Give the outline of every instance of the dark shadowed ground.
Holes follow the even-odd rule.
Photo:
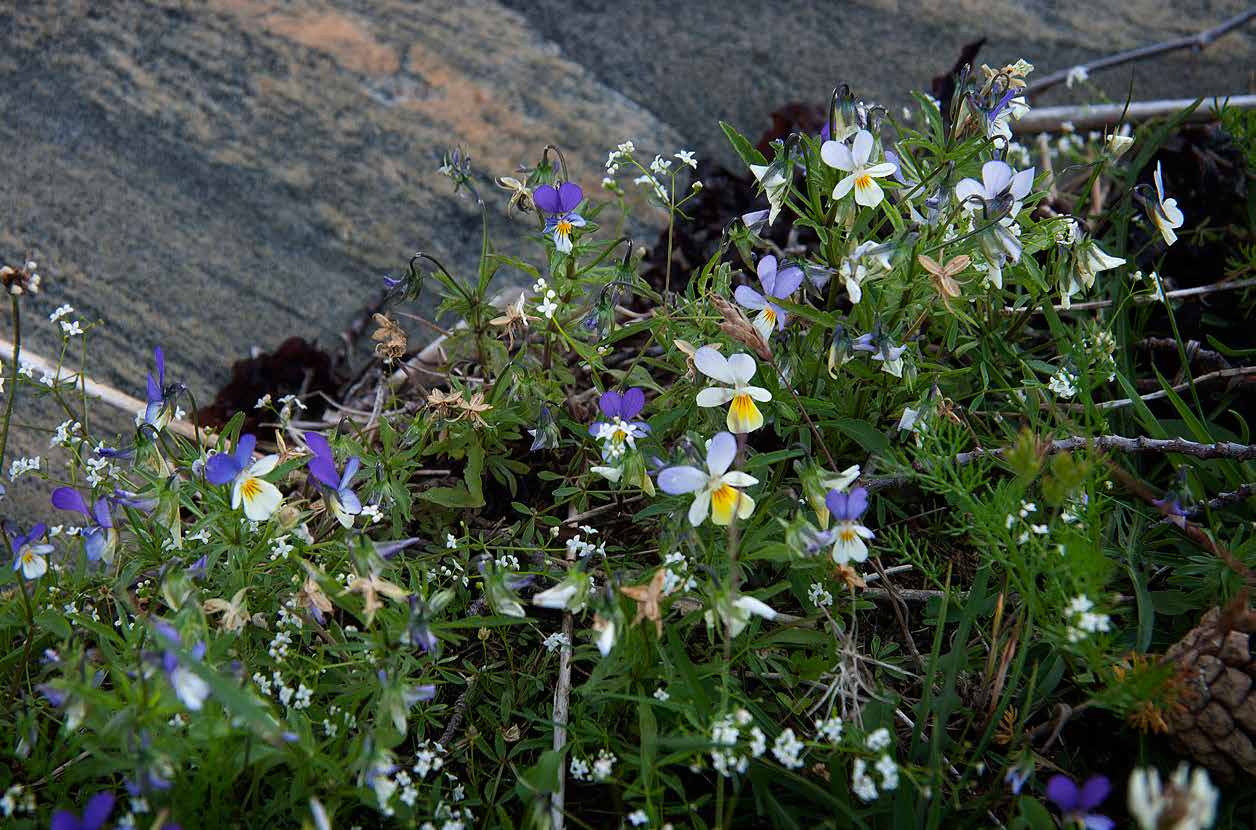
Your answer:
[[[899,104],[953,62],[961,45],[984,34],[990,38],[981,58],[993,64],[1026,57],[1043,73],[1134,45],[1197,31],[1243,9],[1243,0],[1186,3],[968,0],[921,4],[883,0],[775,4],[701,0],[685,2],[406,2],[402,0],[209,0],[203,3],[74,0],[0,4],[0,207],[0,260],[37,259],[46,290],[32,305],[29,347],[48,356],[58,345],[46,313],[68,302],[82,321],[103,321],[91,339],[91,374],[138,395],[152,345],[165,344],[171,376],[186,380],[203,401],[226,377],[231,361],[296,333],[330,344],[389,272],[396,273],[414,249],[431,250],[457,270],[471,268],[478,241],[477,213],[434,172],[444,148],[461,143],[482,175],[505,174],[555,140],[586,189],[596,190],[607,149],[629,137],[646,154],[687,149],[728,158],[716,122],[724,118],[757,135],[770,111],[791,100],[821,100],[835,84],[847,80],[864,98]],[[1256,63],[1256,29],[1228,36],[1200,55],[1178,54],[1131,70],[1141,98],[1250,92]],[[1124,97],[1130,69],[1095,78],[1114,97]],[[19,454],[44,453],[46,441],[24,431],[13,448]],[[0,508],[7,515],[34,484],[23,479]],[[494,206],[496,232],[509,235],[503,200]],[[1062,89],[1043,102],[1078,100],[1082,92]]]

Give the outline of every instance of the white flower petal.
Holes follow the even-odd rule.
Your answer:
[[[697,369],[707,376],[719,381],[730,384],[736,383],[729,369],[727,358],[715,349],[709,346],[703,346],[694,353],[694,363]]]
[[[757,365],[753,357],[746,353],[736,353],[727,358],[728,369],[734,383],[739,385],[744,384],[752,379],[757,369]]]
[[[721,476],[727,471],[736,457],[737,449],[737,441],[729,432],[719,432],[708,442],[707,453],[707,468],[712,478]]]
[[[705,488],[697,492],[688,512],[688,519],[692,527],[697,527],[701,525],[707,517],[710,508],[711,492]]]
[[[243,496],[244,512],[248,519],[259,522],[268,520],[278,509],[282,502],[282,495],[276,486],[262,479],[245,479],[242,475],[241,482],[251,481],[256,489],[255,494],[251,497]]]
[[[861,130],[856,133],[851,154],[853,160],[856,166],[861,167],[865,166],[869,159],[874,147],[874,140],[872,134],[866,130]]]
[[[850,150],[844,143],[839,141],[830,140],[823,143],[821,150],[821,158],[828,165],[837,169],[848,172],[854,169],[854,163]]]
[[[732,389],[721,387],[709,387],[700,391],[696,397],[696,402],[699,407],[709,407],[720,406],[732,400],[734,393]]]

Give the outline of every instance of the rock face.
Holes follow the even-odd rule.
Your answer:
[[[47,0],[0,7],[0,108],[1,261],[35,258],[45,279],[45,292],[30,305],[29,346],[51,356],[60,343],[42,315],[69,302],[82,322],[103,321],[91,336],[90,371],[100,380],[139,394],[153,344],[165,345],[170,376],[187,381],[203,403],[253,345],[271,349],[290,335],[330,342],[373,295],[383,272],[396,273],[414,249],[431,251],[457,273],[474,266],[480,225],[473,204],[434,172],[445,147],[465,146],[491,200],[497,238],[515,237],[488,177],[534,161],[549,140],[562,145],[576,179],[594,192],[608,148],[630,137],[644,154],[690,148],[703,157],[726,154],[716,121],[727,118],[754,136],[767,124],[767,113],[789,100],[819,100],[842,79],[854,83],[863,97],[898,102],[952,62],[961,44],[987,33],[992,38],[982,55],[994,63],[1025,55],[1047,71],[1120,48],[1191,31],[1239,11],[1242,0],[1194,3],[1191,11],[1143,0],[1098,8],[1081,0],[920,4],[882,0],[792,3],[787,9],[703,0],[638,3],[464,0],[449,4],[403,0],[116,0]],[[1244,92],[1254,53],[1252,35],[1239,32],[1197,56],[1182,55],[1135,69],[1139,95]],[[47,440],[19,434],[14,451],[38,453]],[[1105,76],[1115,97],[1123,97],[1126,73]]]

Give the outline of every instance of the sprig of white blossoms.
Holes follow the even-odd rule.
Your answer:
[[[1106,632],[1110,631],[1110,617],[1106,614],[1093,612],[1094,604],[1085,594],[1073,598],[1065,609],[1066,617],[1071,621],[1067,631],[1067,636],[1070,643],[1076,643],[1095,633]]]

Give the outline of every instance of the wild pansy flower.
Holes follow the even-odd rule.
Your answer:
[[[54,549],[51,544],[41,544],[37,541],[44,537],[48,527],[42,523],[36,523],[27,534],[16,533],[11,540],[11,546],[15,554],[12,570],[16,571],[20,570],[25,579],[32,580],[40,578],[47,572],[48,566],[46,558]],[[9,532],[6,527],[5,532]]]
[[[1004,780],[1015,795],[1019,795],[1024,785],[1034,770],[1032,756],[1026,756],[1008,768]]]
[[[103,558],[106,563],[112,562],[119,535],[113,525],[109,509],[108,499],[102,496],[89,508],[84,498],[79,491],[68,487],[58,487],[51,495],[51,503],[56,508],[80,513],[86,516],[92,524],[82,529],[80,534],[88,560],[93,562]]]
[[[402,682],[400,678],[392,677],[383,669],[378,669],[377,676],[382,689],[380,701],[381,710],[389,716],[396,731],[403,736],[407,733],[407,722],[409,712],[417,702],[432,700],[437,692],[434,684],[413,685]]]
[[[774,330],[784,330],[789,316],[785,310],[770,300],[775,299],[787,299],[800,287],[803,277],[803,271],[794,265],[779,270],[776,256],[770,254],[761,257],[757,266],[757,271],[763,294],[748,286],[738,286],[734,293],[736,301],[743,307],[758,312],[752,323],[766,341]]]
[[[1177,238],[1175,231],[1184,224],[1184,216],[1174,198],[1166,198],[1164,190],[1161,165],[1159,161],[1153,175],[1155,187],[1155,201],[1144,200],[1147,207],[1149,216],[1167,245],[1171,246],[1176,242]]]
[[[81,818],[73,812],[66,810],[58,810],[53,816],[49,830],[102,830],[114,807],[115,801],[114,795],[108,792],[99,792],[90,799],[85,807]]]
[[[832,140],[824,142],[821,148],[821,157],[826,164],[848,174],[838,182],[832,193],[833,200],[841,200],[854,189],[856,203],[866,207],[875,207],[883,200],[884,192],[874,179],[892,175],[896,166],[887,162],[868,165],[874,149],[874,140],[872,134],[866,130],[858,130],[854,136],[853,145],[849,146],[843,141]]]
[[[827,364],[827,368],[830,378],[836,378],[836,369],[851,359],[854,341],[848,334],[845,326],[840,323],[836,323],[830,343]]]
[[[888,272],[891,268],[891,260],[892,246],[871,241],[852,245],[851,252],[840,260],[838,272],[843,281],[852,304],[858,304],[862,298],[862,284],[868,279]]]
[[[551,450],[558,447],[560,437],[559,428],[557,422],[548,406],[541,405],[536,428],[527,430],[534,440],[528,451],[533,452],[545,449]]]
[[[167,426],[173,415],[175,408],[172,398],[179,387],[173,385],[168,387],[165,381],[164,353],[159,345],[154,350],[155,365],[157,370],[156,379],[150,371],[147,376],[146,407],[142,416],[143,422],[159,431]]]
[[[574,211],[583,199],[583,192],[579,185],[571,182],[564,182],[557,189],[551,185],[542,185],[533,192],[533,202],[546,216],[544,232],[552,235],[557,251],[564,253],[570,253],[573,247],[572,236],[574,229],[584,227],[586,223],[585,219]]]
[[[731,523],[734,512],[743,520],[753,514],[755,501],[738,489],[758,484],[758,479],[739,471],[728,472],[737,454],[737,439],[729,432],[720,432],[707,442],[706,471],[692,466],[676,466],[666,468],[659,473],[659,485],[667,494],[676,495],[694,493],[695,497],[688,511],[688,520],[693,527],[699,527],[710,514],[715,525],[726,525]]]
[[[308,432],[303,436],[313,454],[308,463],[309,472],[317,482],[327,508],[344,527],[351,528],[354,522],[354,517],[363,511],[360,499],[351,487],[351,482],[360,467],[360,459],[356,456],[348,458],[342,475],[338,475],[331,448],[325,437],[318,433]]]
[[[829,490],[844,491],[861,475],[860,465],[853,465],[835,474],[816,466],[803,467],[797,466],[805,496],[818,517],[821,528],[827,528],[830,516],[826,501]]]
[[[747,231],[753,234],[759,234],[768,223],[771,213],[770,209],[749,212],[741,216],[741,220]]]
[[[879,361],[883,363],[882,370],[901,379],[904,366],[902,355],[906,349],[906,345],[894,345],[890,339],[879,329],[881,325],[877,324],[872,332],[860,336],[852,342],[850,348],[855,351],[871,352],[873,361]]]
[[[406,629],[402,633],[400,639],[402,644],[415,646],[424,652],[439,656],[440,642],[431,629],[430,624],[433,616],[443,610],[454,597],[453,591],[446,589],[434,593],[430,600],[413,593],[408,599],[409,611]]]
[[[1074,823],[1079,824],[1088,830],[1110,830],[1115,827],[1115,822],[1106,816],[1093,812],[1108,796],[1110,789],[1110,781],[1103,775],[1092,776],[1080,787],[1069,777],[1057,773],[1048,782],[1046,793],[1048,798],[1059,810],[1065,823]]]
[[[484,583],[484,595],[493,611],[498,614],[523,619],[527,615],[516,591],[520,588],[532,583],[532,577],[521,575],[497,564],[491,557],[487,556],[480,560],[478,567]]]
[[[1061,286],[1061,303],[1067,310],[1071,305],[1071,298],[1082,290],[1093,287],[1097,273],[1119,267],[1127,263],[1125,259],[1110,255],[1103,251],[1093,239],[1083,232],[1078,222],[1070,219],[1061,245],[1071,246],[1072,265],[1066,272],[1066,281]]]
[[[784,153],[785,158],[778,158],[769,165],[749,165],[750,170],[768,200],[770,206],[767,218],[767,225],[771,226],[781,211],[789,191],[790,178],[786,176],[786,169],[792,174],[792,166],[788,160],[788,153]],[[752,221],[742,217],[748,227],[762,220]]]
[[[253,462],[252,457],[257,439],[252,433],[240,436],[234,453],[219,453],[210,458],[205,466],[205,474],[208,481],[217,485],[232,484],[232,509],[239,509],[242,503],[246,517],[252,521],[260,522],[265,521],[277,511],[282,502],[282,495],[276,486],[260,477],[271,472],[278,463],[278,456],[271,454]]]
[[[204,641],[198,641],[189,652],[190,661],[182,660],[175,650],[182,647],[181,637],[176,629],[168,623],[156,620],[153,625],[159,640],[164,641],[165,647],[159,659],[159,666],[167,678],[180,701],[190,710],[199,712],[210,693],[210,685],[187,665],[192,661],[198,662],[203,658],[206,648]]]
[[[831,555],[835,564],[844,565],[852,562],[864,562],[868,556],[868,549],[864,540],[874,538],[874,533],[859,522],[868,505],[867,489],[859,487],[849,493],[845,493],[837,489],[830,490],[825,499],[827,509],[836,521],[834,542]]]
[[[627,449],[635,449],[635,439],[647,436],[650,426],[641,420],[634,420],[644,407],[644,391],[634,387],[622,393],[612,390],[603,393],[599,400],[599,407],[607,420],[597,421],[590,426],[590,434],[597,440],[603,443],[603,458],[609,460],[623,456]]]
[[[991,267],[991,280],[998,288],[1002,288],[1001,268],[1003,259],[1019,262],[1022,248],[1019,238],[1011,229],[1022,202],[1031,192],[1035,171],[1032,167],[1018,172],[1005,162],[993,159],[983,165],[981,182],[971,178],[962,179],[955,187],[955,197],[966,211],[981,210],[982,218],[991,224],[978,235],[983,251]]]
[[[699,392],[696,399],[697,405],[701,407],[715,407],[731,402],[726,421],[728,431],[737,434],[749,433],[761,427],[765,421],[754,401],[772,401],[772,394],[764,388],[749,385],[757,369],[757,364],[751,354],[739,353],[726,357],[710,346],[703,346],[694,353],[694,365],[702,373],[715,380],[728,385],[708,387]]]

